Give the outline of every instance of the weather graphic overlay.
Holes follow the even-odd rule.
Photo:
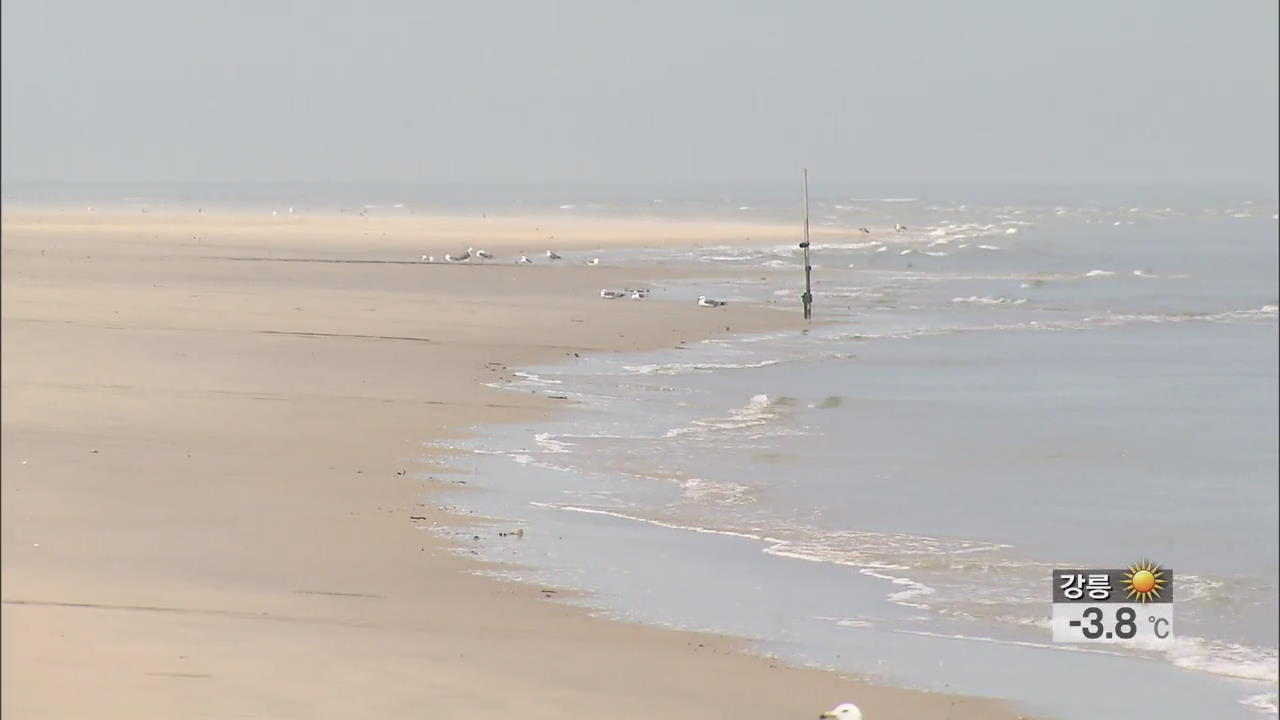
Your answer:
[[[1173,637],[1174,572],[1146,559],[1119,569],[1056,569],[1052,571],[1052,623],[1053,641],[1060,643],[1126,643],[1146,645],[1159,645],[1171,642]]]
[[[1144,560],[1143,562],[1129,567],[1122,582],[1129,589],[1125,599],[1136,599],[1141,602],[1147,602],[1153,599],[1159,600],[1161,591],[1169,583],[1164,578],[1165,572],[1159,566]]]

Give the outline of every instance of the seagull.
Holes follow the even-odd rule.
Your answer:
[[[481,259],[492,259],[493,255],[488,252],[484,250],[476,250],[473,248],[468,248],[468,253],[477,257]]]
[[[895,224],[895,231],[900,232],[907,230],[907,226],[900,224]]]
[[[871,231],[866,227],[860,227],[859,229],[862,233],[866,234],[870,234]]]
[[[561,259],[561,256],[551,250],[547,250],[546,253],[547,258],[553,261]]]
[[[532,264],[533,261],[525,255],[521,255],[519,259],[515,262],[518,264]]]
[[[471,255],[470,249],[467,252],[459,256],[454,256],[450,254],[446,254],[444,257],[446,261],[453,262],[459,262],[468,260]]]
[[[434,262],[434,256],[430,256],[425,254],[421,256],[421,260],[424,262]]]
[[[584,264],[591,265],[598,265],[600,261],[598,257],[596,257],[584,262],[586,263]]]
[[[603,299],[615,299],[623,297],[624,293],[616,290],[602,289],[599,296]]]
[[[632,292],[631,297],[634,300],[644,300],[644,295],[640,290],[636,290]]]
[[[851,703],[842,703],[831,710],[823,713],[818,717],[821,719],[850,720],[862,720],[862,714],[859,708],[855,705]]]
[[[723,301],[710,299],[704,295],[699,297],[698,301],[698,305],[704,307],[709,307],[714,308],[723,306],[727,303]]]

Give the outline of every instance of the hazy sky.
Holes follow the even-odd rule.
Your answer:
[[[4,0],[2,24],[2,162],[4,179],[122,180],[581,181],[702,182],[791,180],[802,165],[823,178],[845,181],[1240,181],[1275,185],[1277,170],[1277,4],[1276,0],[952,1],[714,2],[520,2],[181,2]]]

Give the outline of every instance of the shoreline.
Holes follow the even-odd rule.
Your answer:
[[[672,268],[516,268],[498,261],[487,267],[485,286],[445,265],[239,262],[229,257],[255,249],[276,261],[302,253],[370,259],[450,247],[479,236],[495,252],[519,252],[538,239],[526,228],[443,223],[425,238],[420,223],[351,249],[342,221],[322,233],[311,223],[285,231],[204,215],[198,225],[149,217],[67,227],[6,209],[4,221],[4,710],[26,715],[345,716],[450,716],[515,710],[532,717],[561,717],[601,711],[617,717],[804,716],[852,698],[872,717],[1001,718],[1018,714],[1001,702],[882,687],[819,670],[789,668],[746,652],[746,640],[606,621],[565,603],[548,602],[539,588],[478,576],[481,566],[414,528],[422,522],[458,522],[425,506],[432,487],[411,477],[415,457],[449,463],[422,443],[458,435],[468,426],[538,419],[556,411],[552,401],[482,387],[517,368],[579,353],[653,349],[714,335],[725,318],[737,333],[776,327],[778,313],[735,305],[716,315],[687,313],[671,302],[601,303],[592,288],[674,275]],[[597,220],[560,236],[566,249],[655,242],[642,227]],[[703,231],[695,223],[659,239],[676,245]]]

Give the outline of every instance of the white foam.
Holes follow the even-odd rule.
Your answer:
[[[751,495],[751,488],[743,485],[731,482],[715,482],[702,478],[695,477],[680,481],[686,499],[697,502],[708,502],[716,504],[723,504],[736,505],[753,503],[756,499]]]
[[[874,623],[870,620],[859,618],[844,618],[821,616],[817,616],[812,619],[830,622],[842,627],[857,628],[866,628],[875,627]]]
[[[1138,322],[1158,323],[1204,322],[1225,323],[1265,320],[1272,319],[1277,313],[1275,305],[1268,305],[1255,309],[1246,309],[1212,313],[1192,313],[1170,314],[1146,313],[1109,313],[1085,318],[1084,323],[1095,327],[1102,326],[1107,327]]]
[[[1115,275],[1116,272],[1098,269],[1094,269],[1084,273],[1084,277],[1107,277]]]
[[[742,363],[718,363],[714,362],[700,363],[666,363],[624,366],[623,369],[632,374],[641,375],[675,375],[695,373],[706,373],[718,370],[747,369],[766,367],[780,363],[780,360],[763,360],[765,361]]]
[[[1075,645],[1042,643],[992,638],[988,637],[902,629],[895,629],[897,633],[933,638],[977,642],[1071,652],[1080,652],[1085,653],[1127,657],[1125,653]]]
[[[1277,704],[1277,692],[1272,692],[1248,697],[1239,701],[1243,705],[1274,715],[1280,714]]]
[[[862,568],[859,572],[864,575],[890,581],[893,585],[904,586],[906,589],[891,593],[888,597],[888,601],[902,606],[925,610],[930,609],[930,605],[919,600],[919,598],[934,595],[936,591],[929,586],[909,578],[887,574],[872,568]]]
[[[1172,645],[1165,653],[1165,657],[1175,666],[1222,676],[1274,684],[1278,682],[1278,658],[1275,650],[1244,646],[1231,643],[1213,641],[1198,637],[1181,635],[1174,637]]]
[[[531,501],[530,505],[535,507],[609,517],[643,523],[663,528],[747,539],[768,542],[773,540],[760,535],[726,530],[721,530],[696,526],[684,525],[646,518],[615,511],[569,505]]]
[[[968,297],[956,297],[952,298],[951,303],[957,303],[990,304],[988,305],[1006,304],[1019,305],[1026,302],[1026,298],[1018,298],[983,296],[970,296]]]
[[[767,394],[758,394],[751,397],[744,407],[729,410],[728,416],[694,420],[691,424],[669,430],[665,433],[665,437],[673,437],[712,430],[733,430],[762,425],[780,416],[791,403],[785,399],[771,399]]]
[[[556,438],[564,436],[553,436],[549,433],[542,432],[534,435],[535,442],[546,452],[551,453],[569,453],[575,444]]]
[[[519,377],[530,383],[539,384],[553,384],[557,385],[562,384],[563,381],[545,378],[534,373],[518,371],[513,373],[514,376]]]

